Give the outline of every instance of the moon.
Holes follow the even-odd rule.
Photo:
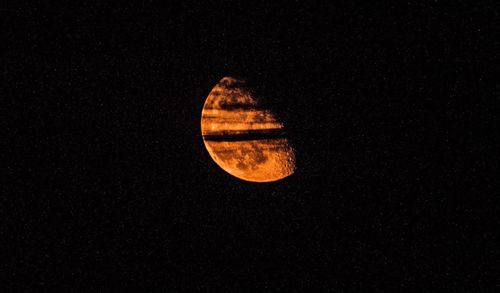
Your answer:
[[[210,155],[217,165],[230,174],[243,180],[254,182],[270,182],[280,180],[293,174],[296,169],[295,152],[285,134],[284,126],[270,110],[264,109],[258,99],[247,86],[244,80],[231,77],[224,77],[215,85],[207,97],[202,111],[201,130],[204,144]]]

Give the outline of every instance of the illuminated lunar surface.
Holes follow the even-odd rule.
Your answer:
[[[279,180],[293,174],[296,168],[294,151],[285,135],[283,124],[279,122],[271,111],[261,108],[258,100],[246,86],[244,81],[230,77],[224,77],[210,92],[203,107],[201,123],[202,136],[206,147],[213,160],[223,169],[235,177],[248,181],[259,182],[269,182]]]

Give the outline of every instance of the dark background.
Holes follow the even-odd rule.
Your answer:
[[[222,292],[268,292],[312,289],[317,292],[358,291],[376,292],[437,290],[482,292],[499,285],[494,268],[498,266],[499,249],[493,240],[498,235],[499,211],[497,197],[498,146],[499,76],[500,6],[476,1],[471,5],[461,2],[448,6],[437,1],[421,4],[411,1],[396,6],[352,3],[312,5],[303,1],[279,5],[269,1],[265,4],[187,4],[169,7],[153,2],[115,7],[100,5],[55,6],[51,4],[0,9],[4,53],[0,56],[2,87],[3,168],[6,174],[0,197],[0,235],[5,247],[0,265],[3,291],[71,289],[98,291],[119,287],[158,292],[215,291]],[[254,184],[236,179],[220,169],[205,151],[200,132],[201,111],[205,98],[217,81],[230,74],[245,77],[284,121],[297,152],[298,170],[293,176],[274,183]]]

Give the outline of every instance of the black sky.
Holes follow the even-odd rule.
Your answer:
[[[186,4],[172,8],[156,2],[122,6],[95,5],[19,7],[0,9],[4,52],[1,56],[4,137],[2,157],[7,183],[2,185],[0,237],[8,249],[0,264],[3,292],[82,288],[91,292],[120,287],[157,292],[214,291],[225,292],[328,291],[365,291],[370,292],[439,290],[483,292],[499,284],[493,277],[499,251],[493,240],[499,223],[498,178],[493,175],[498,168],[498,119],[500,87],[498,81],[500,10],[498,4],[459,2],[449,6],[437,1],[421,4],[411,1],[394,6],[346,3],[315,5],[301,1],[280,5],[269,1],[265,4]],[[297,151],[298,171],[291,177],[274,183],[254,184],[242,181],[222,171],[209,156],[201,140],[200,121],[204,100],[213,86],[225,75],[244,77],[282,119]]]

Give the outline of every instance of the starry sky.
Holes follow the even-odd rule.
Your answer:
[[[157,292],[214,291],[234,292],[325,291],[479,291],[494,287],[494,260],[499,251],[493,240],[499,221],[499,206],[494,194],[499,181],[493,175],[498,167],[498,121],[500,88],[498,78],[500,6],[486,2],[445,4],[438,1],[409,1],[395,5],[342,2],[335,4],[294,1],[282,6],[271,1],[246,5],[236,1],[218,5],[209,1],[168,6],[160,2],[146,1],[118,6],[83,4],[23,6],[0,9],[3,45],[6,51],[1,57],[2,106],[2,163],[7,183],[0,188],[0,237],[6,250],[0,268],[7,280],[0,285],[2,292],[49,289],[103,291],[120,288]],[[258,184],[242,181],[222,171],[207,154],[201,135],[200,123],[202,106],[210,90],[224,76],[243,77],[285,124],[296,153],[297,172],[282,181]]]

